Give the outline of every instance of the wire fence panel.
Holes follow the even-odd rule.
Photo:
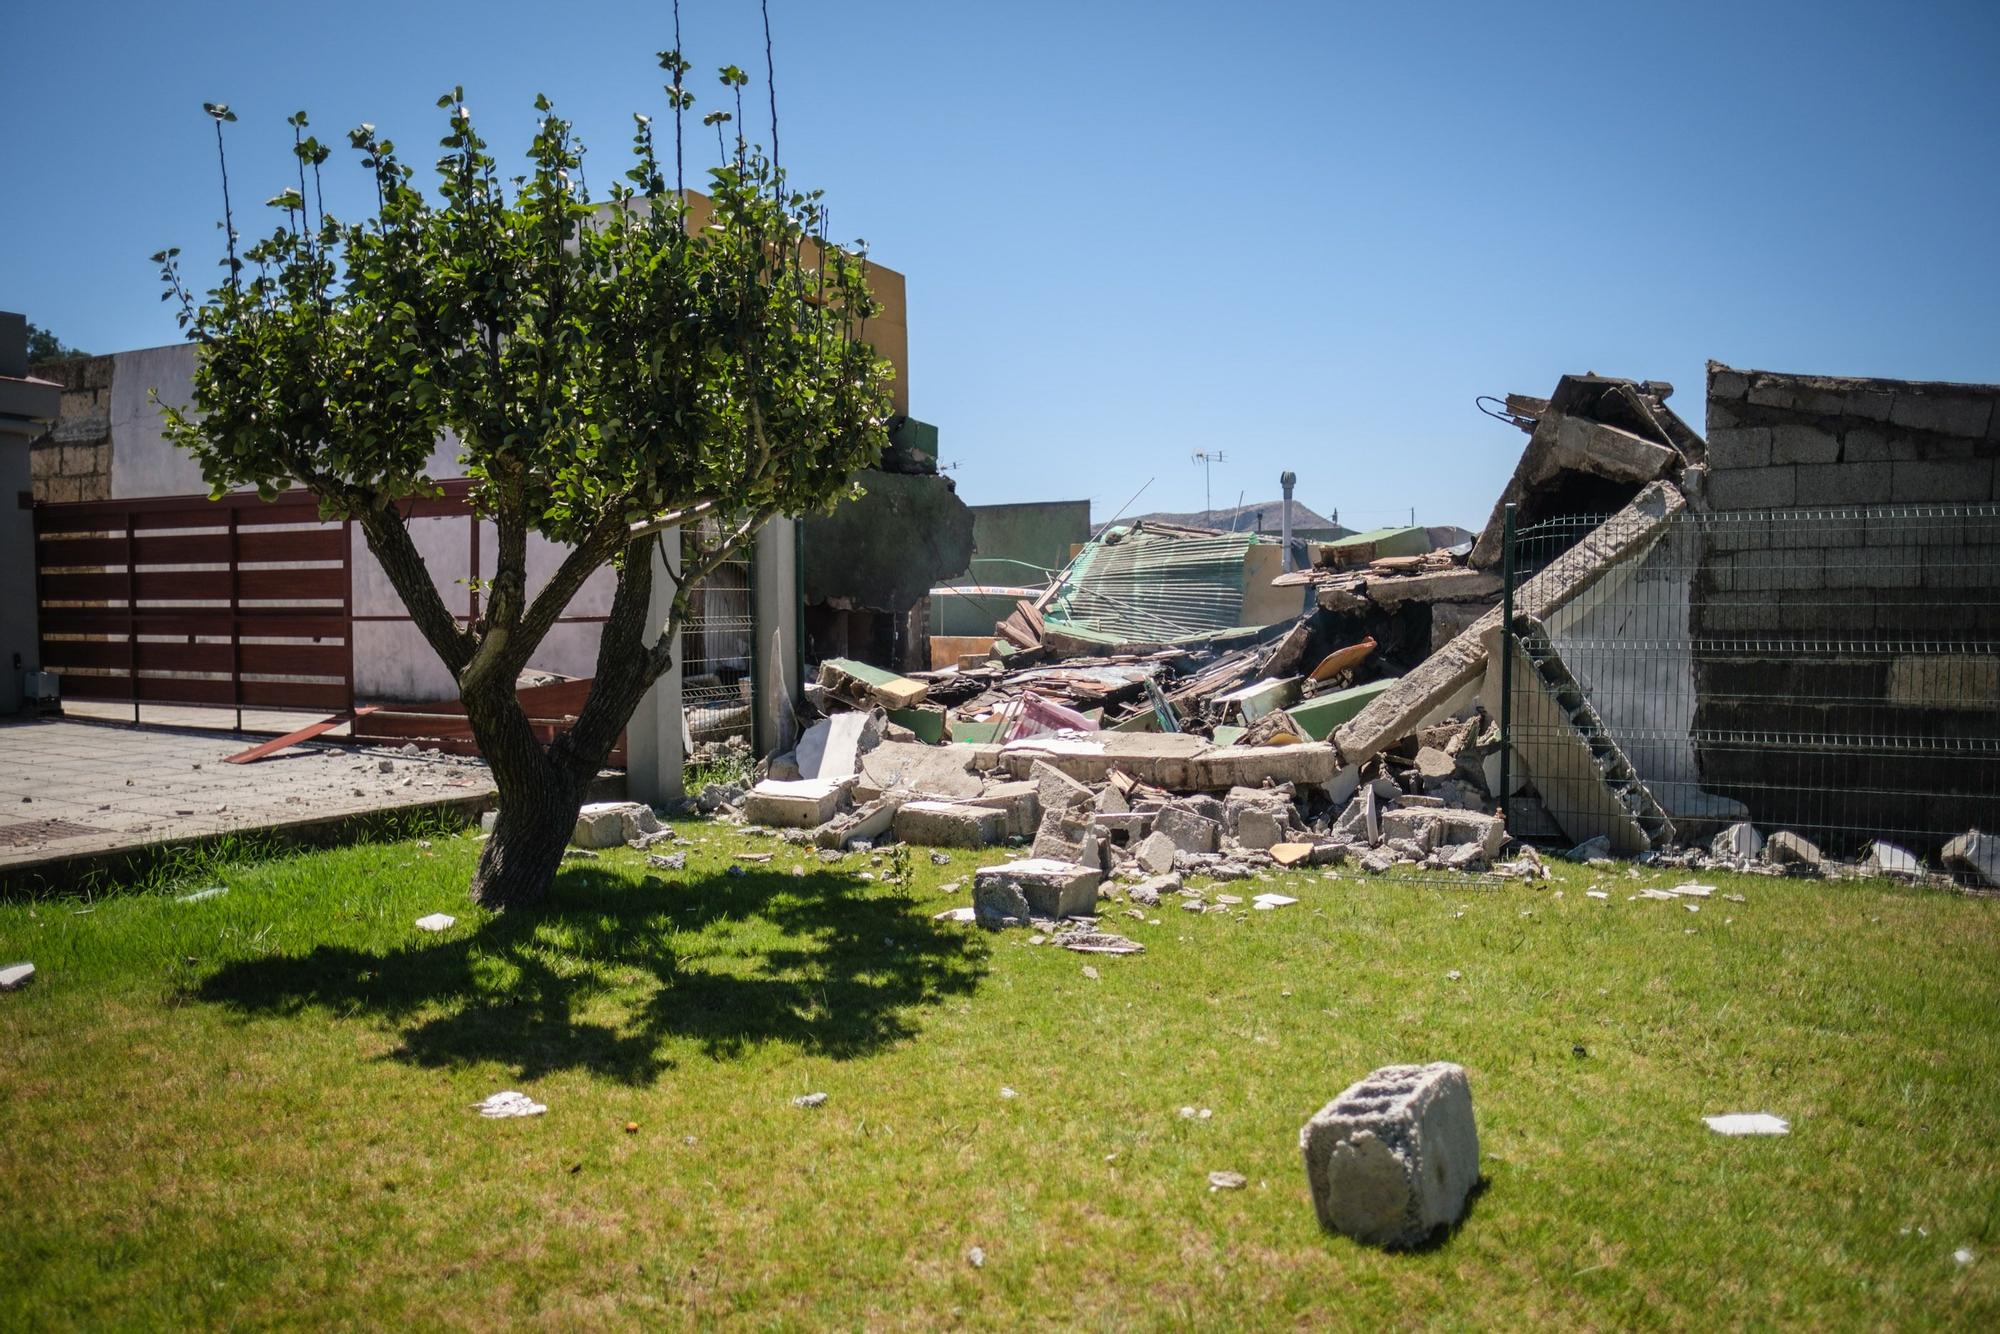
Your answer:
[[[690,762],[712,760],[727,749],[747,752],[752,740],[753,663],[755,628],[755,594],[748,547],[739,555],[724,561],[690,591],[690,615],[681,630],[682,699]]]
[[[1603,834],[1621,852],[1704,841],[1729,823],[1748,819],[1763,833],[1793,830],[1836,855],[1855,856],[1879,838],[1932,858],[1945,841],[1972,828],[2000,829],[2000,505],[1681,513],[1651,542],[1540,621],[1516,617],[1508,721],[1516,792],[1507,809],[1515,834],[1581,841]],[[1516,536],[1514,562],[1519,583],[1582,539],[1600,520],[1582,517],[1535,525]]]

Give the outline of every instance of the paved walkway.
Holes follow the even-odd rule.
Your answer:
[[[12,875],[40,864],[135,850],[154,843],[231,832],[277,829],[491,795],[494,790],[484,765],[476,760],[436,754],[407,755],[386,747],[356,747],[324,740],[308,742],[254,763],[235,765],[222,762],[266,737],[66,719],[0,720],[0,874]]]

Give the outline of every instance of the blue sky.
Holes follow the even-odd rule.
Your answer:
[[[962,495],[974,503],[1090,497],[1102,519],[1152,478],[1138,509],[1199,509],[1203,479],[1189,452],[1217,448],[1216,504],[1273,497],[1281,469],[1297,471],[1301,501],[1361,528],[1402,519],[1479,526],[1511,467],[1522,437],[1474,411],[1478,393],[1546,392],[1565,370],[1672,380],[1679,411],[1700,428],[1704,360],[1792,371],[2000,381],[2000,6],[1988,3],[1491,4],[843,3],[773,0],[783,157],[796,182],[828,190],[836,228],[910,276],[913,413],[937,424]],[[232,171],[241,199],[263,199],[288,180],[286,114],[305,107],[324,140],[371,120],[423,161],[440,127],[434,99],[456,82],[497,147],[526,143],[534,94],[546,91],[592,143],[594,182],[620,172],[633,110],[662,111],[652,52],[672,44],[665,3],[106,3],[72,0],[10,13],[0,163],[13,196],[0,215],[0,308],[18,309],[92,352],[176,341],[148,254],[166,245],[219,254],[213,143],[202,100],[233,104]],[[707,107],[713,67],[735,61],[762,78],[762,39],[750,0],[683,0],[685,41]],[[367,181],[342,150],[328,167],[337,203],[357,205]]]

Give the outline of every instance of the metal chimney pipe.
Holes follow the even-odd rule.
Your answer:
[[[1282,570],[1286,573],[1292,572],[1292,506],[1296,475],[1287,469],[1280,477],[1283,496],[1281,524],[1281,540],[1283,545]]]

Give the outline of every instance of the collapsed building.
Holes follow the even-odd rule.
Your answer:
[[[1748,724],[1742,677],[1773,665],[1721,643],[1749,569],[1791,569],[1802,557],[1714,529],[1732,507],[1876,499],[1951,484],[1965,503],[1994,501],[1994,389],[1783,377],[1711,367],[1709,440],[1668,407],[1672,385],[1589,374],[1564,376],[1547,398],[1509,395],[1502,415],[1528,436],[1517,466],[1483,531],[1447,545],[1414,526],[1286,545],[1260,534],[1145,520],[1105,525],[1046,586],[998,617],[992,639],[926,671],[897,675],[853,661],[823,661],[807,699],[825,717],[749,791],[709,793],[709,801],[836,848],[888,839],[958,847],[1017,841],[1032,851],[986,915],[1024,920],[1081,894],[1078,875],[1148,877],[1199,871],[1225,880],[1264,864],[1406,864],[1535,875],[1533,853],[1503,859],[1511,838],[1535,839],[1585,855],[1638,855],[1685,864],[1829,868],[1836,858],[1797,834],[1755,829],[1811,821],[1774,797],[1783,760],[1715,740]],[[1975,615],[1951,692],[1938,690],[1936,661],[1897,667],[1893,632],[1868,670],[1874,716],[1902,707],[1907,727],[1934,731],[1973,710],[1984,756],[2000,751],[2000,685],[1993,629]],[[2000,881],[2000,841],[1974,833],[1907,852],[1878,838],[1859,849],[1874,869],[1913,869],[1920,855],[1970,877]],[[1894,631],[1897,574],[1865,578],[1852,531],[1803,556],[1822,590],[1842,567],[1883,631]],[[2000,771],[1969,766],[1947,818],[1991,822]],[[1764,616],[1778,646],[1824,629],[1827,599],[1796,610],[1780,598]],[[1792,707],[1825,730],[1841,699],[1798,677]],[[1502,635],[1510,520],[1535,540],[1515,543],[1512,636]],[[1998,583],[1990,559],[1959,568],[1961,583]],[[1632,651],[1638,609],[1662,639]],[[1886,834],[1918,827],[1893,813],[1876,827]]]

